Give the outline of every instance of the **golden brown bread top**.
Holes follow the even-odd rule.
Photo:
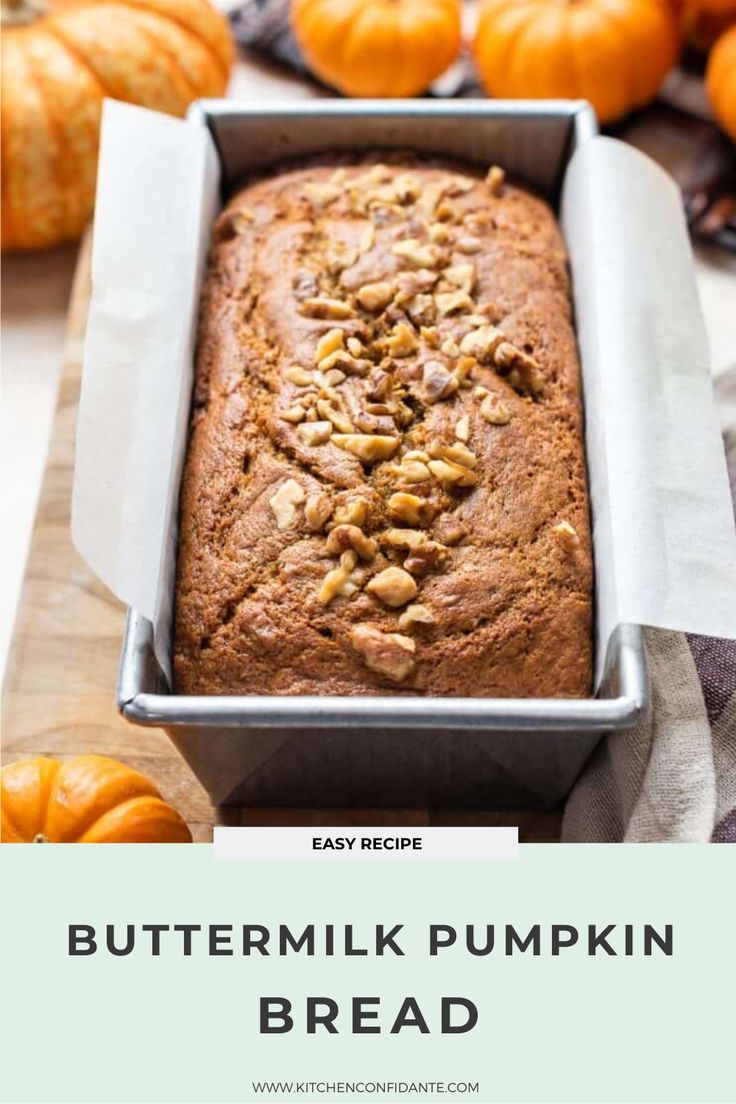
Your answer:
[[[417,693],[482,696],[582,695],[590,691],[591,561],[582,449],[578,373],[563,245],[546,203],[505,181],[496,167],[485,176],[464,166],[403,155],[384,165],[371,158],[320,161],[256,182],[235,195],[219,219],[203,301],[191,443],[182,489],[175,667],[179,691],[194,693]]]

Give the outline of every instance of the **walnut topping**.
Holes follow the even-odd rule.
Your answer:
[[[345,505],[338,507],[335,513],[334,518],[336,524],[350,524],[362,527],[365,523],[367,517],[368,503],[367,499],[361,496],[358,496],[349,500]]]
[[[351,577],[357,562],[357,554],[352,549],[342,553],[339,566],[327,572],[324,578],[318,594],[318,601],[323,604],[328,604],[337,596],[350,596],[358,589]]]
[[[302,301],[299,306],[299,313],[307,317],[318,319],[333,319],[337,320],[348,319],[354,315],[354,311],[350,304],[342,300],[326,297],[311,297]]]
[[[486,183],[491,193],[495,196],[501,195],[506,175],[504,169],[497,165],[494,165],[489,168],[486,178]]]
[[[438,459],[429,461],[428,467],[437,480],[442,484],[451,488],[456,487],[471,487],[476,485],[478,481],[477,477],[469,468],[446,460]]]
[[[461,310],[472,310],[474,305],[473,301],[466,291],[458,289],[457,291],[435,293],[434,300],[441,315],[445,316]]]
[[[299,387],[309,386],[314,381],[311,372],[297,365],[286,368],[283,373],[285,379]]]
[[[365,351],[363,343],[355,336],[350,336],[347,340],[347,347],[349,352],[353,357],[358,358],[362,357]]]
[[[450,514],[444,514],[439,518],[435,527],[435,533],[438,539],[444,544],[452,546],[456,545],[467,535],[468,531],[467,526],[457,516]]]
[[[351,632],[351,642],[353,647],[362,657],[368,668],[395,682],[401,682],[413,671],[415,663],[414,656],[416,645],[412,639],[397,633],[385,633],[367,625],[355,625]]]
[[[374,434],[334,434],[332,438],[333,443],[357,457],[363,463],[370,464],[389,459],[395,452],[399,445],[399,439],[393,436]]]
[[[440,348],[442,353],[448,357],[455,358],[460,356],[460,349],[454,339],[447,337],[442,343]]]
[[[472,293],[476,278],[475,267],[473,263],[466,263],[447,268],[443,273],[443,279],[469,294]]]
[[[381,544],[386,544],[393,548],[400,550],[413,550],[427,542],[427,538],[425,533],[417,530],[409,529],[392,528],[385,531],[380,535]]]
[[[281,413],[280,416],[281,420],[288,422],[292,424],[296,424],[303,421],[307,412],[302,406],[294,405]]]
[[[346,379],[346,375],[342,370],[335,368],[328,368],[325,372],[319,371],[315,373],[315,382],[318,386],[322,386],[328,388],[333,388],[337,386]]]
[[[320,210],[328,206],[341,196],[341,188],[333,184],[324,182],[307,182],[304,186],[304,191],[307,198],[314,208]]]
[[[557,536],[567,542],[574,543],[578,541],[577,531],[565,518],[552,527],[552,532]]]
[[[459,419],[455,426],[455,435],[458,440],[466,444],[469,439],[470,433],[470,421],[468,415],[465,415]]]
[[[428,228],[428,232],[430,241],[439,244],[447,244],[451,238],[451,234],[450,230],[446,224],[441,222],[434,222]]]
[[[451,445],[447,445],[436,442],[429,446],[429,453],[432,458],[439,459],[445,459],[467,468],[474,469],[477,464],[477,457],[467,446],[460,442]]]
[[[365,376],[372,366],[372,362],[364,358],[356,358],[350,353],[343,349],[336,349],[325,357],[319,362],[319,368],[321,372],[327,372],[333,369],[337,369],[349,375],[358,376]]]
[[[394,473],[402,480],[407,483],[413,484],[423,482],[431,478],[429,470],[424,462],[410,458],[402,457],[401,463],[394,468]]]
[[[317,411],[319,416],[323,419],[331,423],[340,434],[350,434],[353,430],[353,426],[349,418],[336,408],[326,399],[320,399],[317,403]]]
[[[413,494],[398,491],[390,496],[388,502],[388,510],[389,516],[392,521],[411,526],[426,524],[427,519],[428,505],[427,500]]]
[[[375,413],[363,411],[358,411],[353,414],[353,420],[355,427],[364,433],[370,433],[393,434],[396,430],[396,425],[394,419],[391,415],[384,413]]]
[[[410,574],[401,568],[395,566],[391,566],[380,572],[366,585],[365,590],[374,594],[385,604],[393,608],[397,608],[409,602],[417,593],[417,584]]]
[[[297,428],[298,433],[306,445],[313,447],[320,445],[326,442],[330,439],[333,428],[331,421],[310,421],[302,422]]]
[[[497,425],[507,425],[510,421],[510,412],[504,403],[494,394],[487,394],[482,400],[480,408],[480,413],[484,420],[490,424]]]
[[[458,389],[458,381],[439,361],[426,361],[423,369],[422,388],[422,397],[425,402],[430,405],[449,397]]]
[[[369,251],[373,246],[375,242],[375,229],[372,222],[368,222],[362,231],[359,239],[358,246],[359,252],[363,254]]]
[[[412,202],[420,196],[422,189],[420,180],[413,174],[409,173],[397,175],[393,183],[394,193],[399,202],[404,203]]]
[[[432,295],[425,293],[419,293],[407,301],[406,306],[406,310],[413,323],[418,326],[427,325],[431,324],[434,320],[436,315],[435,300]]]
[[[376,402],[380,402],[388,397],[391,393],[393,389],[393,378],[391,374],[381,369],[377,369],[371,377],[371,387],[367,393],[368,397]]]
[[[342,349],[344,340],[344,330],[340,328],[332,328],[320,337],[316,345],[314,355],[314,361],[318,364],[331,354],[337,350]]]
[[[497,346],[495,353],[495,362],[498,368],[510,369],[509,382],[518,390],[526,390],[535,396],[540,394],[544,386],[544,378],[541,367],[536,359],[515,347],[512,343],[505,341]]]
[[[298,506],[304,502],[306,496],[302,487],[295,479],[291,478],[282,483],[276,492],[268,501],[276,520],[278,530],[284,530],[293,526],[297,520],[298,512]]]
[[[362,560],[369,561],[373,559],[377,551],[377,544],[375,540],[366,536],[358,526],[350,524],[338,524],[330,532],[326,542],[327,551],[334,553],[340,553],[352,548]]]
[[[421,576],[442,566],[449,555],[448,549],[442,544],[433,540],[425,540],[412,549],[404,562],[404,569],[413,574]]]
[[[474,357],[482,363],[489,363],[493,361],[494,355],[499,345],[505,341],[505,336],[502,331],[490,325],[485,324],[465,335],[460,342],[461,352]]]
[[[393,254],[418,268],[434,269],[438,266],[442,258],[442,251],[435,243],[421,243],[417,238],[408,238],[395,243],[392,248]]]
[[[382,310],[386,307],[393,297],[394,291],[393,285],[387,281],[381,281],[363,285],[358,291],[356,296],[361,306],[365,309],[372,312],[377,312]]]
[[[402,306],[411,300],[417,294],[429,292],[437,282],[439,277],[437,273],[427,269],[418,269],[418,270],[399,272],[396,278],[396,287],[395,302],[398,306]]]
[[[313,531],[317,531],[321,529],[329,518],[332,511],[332,505],[328,497],[322,493],[308,496],[304,509],[304,517],[308,528]]]
[[[425,604],[413,603],[406,608],[399,617],[398,624],[399,628],[403,629],[407,629],[416,624],[431,624],[435,622],[435,617]]]
[[[455,248],[460,252],[464,254],[474,254],[480,251],[482,244],[479,238],[472,235],[463,235],[456,240],[455,244]]]
[[[426,218],[431,218],[434,214],[438,204],[449,186],[449,182],[447,177],[433,180],[426,184],[416,204],[417,212]]]
[[[411,355],[417,348],[417,340],[410,326],[406,322],[401,322],[396,325],[387,340],[387,348],[390,355],[396,357],[403,357]]]

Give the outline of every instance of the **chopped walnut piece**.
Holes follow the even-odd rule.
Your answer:
[[[462,235],[456,240],[455,245],[456,250],[464,254],[474,254],[479,252],[482,247],[482,243],[479,238],[472,235]]]
[[[445,280],[469,294],[472,293],[476,277],[475,266],[471,262],[450,267],[444,270],[442,275]]]
[[[336,524],[351,524],[361,527],[364,525],[367,517],[368,503],[367,499],[361,496],[358,496],[349,500],[345,505],[338,507],[333,518]]]
[[[332,328],[320,337],[315,347],[314,360],[317,364],[325,358],[337,350],[342,348],[344,340],[344,330],[341,328]]]
[[[368,252],[373,246],[375,242],[375,229],[372,222],[368,222],[362,231],[358,243],[358,247],[361,254]]]
[[[481,363],[489,363],[493,361],[496,350],[505,340],[505,336],[502,331],[491,325],[484,324],[464,336],[460,343],[461,352],[474,357]]]
[[[460,289],[450,292],[439,292],[435,294],[434,300],[441,315],[446,316],[458,311],[465,310],[472,310],[474,305],[473,301],[466,291]]]
[[[413,331],[409,325],[404,322],[400,322],[394,328],[387,340],[387,347],[390,355],[396,357],[402,357],[411,355],[417,348],[417,340]]]
[[[565,541],[571,543],[578,543],[578,538],[577,533],[574,527],[565,518],[552,527],[552,532]]]
[[[484,386],[476,386],[473,390],[473,396],[477,399],[483,399],[489,394],[489,390]]]
[[[358,291],[356,296],[361,306],[368,311],[375,312],[383,310],[393,298],[394,288],[389,281],[380,281],[363,285]]]
[[[358,358],[362,357],[362,356],[365,351],[363,344],[358,338],[354,336],[347,337],[347,346],[348,350],[353,357]]]
[[[428,269],[419,269],[411,271],[402,271],[397,274],[395,282],[396,287],[395,302],[398,306],[402,306],[418,294],[431,291],[439,279],[438,274]]]
[[[342,300],[326,297],[311,297],[302,301],[299,305],[299,313],[307,317],[318,319],[330,319],[341,320],[353,317],[354,311],[350,304]]]
[[[430,241],[441,245],[446,244],[451,240],[451,233],[449,228],[444,222],[433,222],[428,228],[428,232]]]
[[[343,349],[337,349],[318,362],[320,371],[325,372],[336,368],[350,375],[357,376],[365,376],[372,366],[372,362],[366,359],[359,359]]]
[[[477,366],[477,362],[474,357],[463,355],[458,360],[453,370],[453,375],[461,386],[470,386],[469,376],[473,369]]]
[[[365,535],[358,526],[350,524],[338,524],[330,531],[326,543],[327,552],[340,553],[352,548],[362,560],[371,561],[375,556],[378,547],[376,541]]]
[[[392,521],[410,526],[420,526],[428,521],[428,504],[426,500],[416,495],[404,492],[396,492],[390,496],[387,503],[389,516]]]
[[[406,608],[399,617],[398,624],[399,628],[403,629],[407,629],[416,624],[431,624],[435,622],[435,617],[426,605],[419,603],[413,603]]]
[[[380,535],[380,540],[382,544],[386,544],[393,548],[401,550],[413,550],[426,543],[427,539],[426,534],[422,531],[410,529],[393,528],[385,531]]]
[[[356,591],[357,587],[350,578],[357,563],[357,554],[352,549],[342,553],[339,566],[327,572],[324,578],[318,594],[318,601],[323,604],[329,604],[336,596],[344,596],[348,597]]]
[[[506,175],[504,169],[497,165],[492,165],[489,169],[486,178],[486,183],[491,193],[495,196],[501,195]]]
[[[372,375],[370,380],[371,386],[367,393],[369,398],[377,402],[387,398],[391,393],[393,389],[393,378],[391,374],[381,369],[377,369]]]
[[[306,415],[306,410],[301,406],[296,405],[287,409],[280,414],[281,420],[294,424],[302,422]]]
[[[435,298],[431,295],[427,293],[418,293],[406,302],[406,310],[413,323],[418,326],[429,325],[434,321],[436,313],[435,302]]]
[[[477,485],[478,477],[467,467],[445,460],[429,460],[428,467],[437,480],[442,484],[449,487],[471,487]]]
[[[436,218],[442,221],[450,221],[455,217],[456,211],[455,207],[449,199],[444,199],[438,205],[435,212]]]
[[[286,480],[269,500],[270,507],[276,519],[277,529],[282,530],[292,527],[296,522],[298,515],[298,506],[304,502],[306,496],[302,487],[294,478]]]
[[[308,386],[313,382],[312,373],[309,371],[297,365],[286,367],[283,373],[284,378],[299,387]]]
[[[458,389],[458,381],[440,362],[431,360],[424,363],[422,382],[422,397],[425,402],[430,405],[449,397]]]
[[[409,173],[404,173],[396,176],[393,183],[394,193],[399,202],[404,203],[411,202],[417,199],[420,195],[422,190],[422,186],[419,179],[416,175]]]
[[[419,268],[433,269],[438,267],[443,255],[440,247],[433,243],[423,243],[415,238],[408,238],[395,243],[392,248],[392,252],[400,258]]]
[[[435,526],[435,534],[438,540],[447,545],[453,546],[458,544],[468,533],[468,529],[464,522],[452,514],[443,514],[438,520]]]
[[[332,406],[328,400],[324,399],[320,399],[317,403],[317,411],[319,416],[323,419],[331,423],[340,434],[350,434],[353,430],[353,426],[349,418],[339,410]]]
[[[505,425],[509,423],[511,416],[509,411],[505,404],[501,401],[497,395],[491,394],[487,394],[483,399],[480,408],[480,413],[484,420],[490,424],[497,425]]]
[[[442,544],[433,540],[426,540],[412,549],[404,562],[404,569],[416,575],[423,575],[443,566],[449,555],[449,550]]]
[[[319,210],[323,209],[339,198],[342,193],[341,188],[332,183],[314,182],[307,182],[304,186],[304,191],[307,198],[313,207]]]
[[[368,625],[359,624],[353,627],[351,634],[351,642],[354,649],[360,654],[368,668],[395,682],[401,682],[413,671],[415,663],[414,656],[416,645],[412,639],[396,633],[385,633]]]
[[[426,218],[432,218],[438,205],[448,186],[448,181],[445,177],[444,179],[433,180],[425,185],[419,198],[416,205],[417,212]]]
[[[431,457],[435,459],[445,459],[467,468],[474,469],[477,464],[477,457],[466,445],[458,441],[459,442],[449,445],[443,444],[439,442],[435,442],[431,444],[428,451]]]
[[[324,383],[323,385],[329,388],[333,388],[337,386],[346,379],[346,375],[342,370],[335,368],[328,368],[324,373],[320,372],[318,373],[323,379]],[[315,378],[315,382],[321,386],[321,381]]]
[[[440,348],[442,353],[448,357],[455,358],[460,355],[460,349],[454,339],[447,337],[442,343]]]
[[[414,484],[423,482],[431,478],[429,470],[424,462],[418,460],[408,459],[404,457],[399,465],[395,466],[394,473],[406,483]]]
[[[363,463],[370,464],[389,459],[395,452],[399,445],[399,439],[393,436],[374,434],[376,435],[360,434],[334,434],[331,439],[334,444],[357,457]]]
[[[372,578],[365,588],[369,592],[373,593],[385,604],[393,608],[397,608],[409,602],[417,593],[417,584],[408,572],[399,567],[390,566]]]
[[[328,420],[324,421],[310,421],[302,422],[297,428],[298,433],[306,445],[313,447],[320,445],[326,442],[330,439],[333,429],[331,421]]]
[[[469,439],[470,433],[470,420],[468,415],[465,415],[459,419],[455,426],[455,435],[458,440],[466,444]]]
[[[308,528],[313,531],[317,531],[321,529],[329,518],[332,512],[332,505],[329,498],[323,494],[317,494],[308,496],[304,509],[304,516]]]
[[[509,369],[511,373],[509,380],[517,390],[526,390],[535,396],[540,394],[544,386],[544,377],[538,361],[533,357],[519,349],[508,341],[504,341],[496,348],[494,357],[496,366],[503,369]]]
[[[396,424],[393,417],[387,414],[377,414],[364,411],[358,411],[353,414],[353,422],[355,427],[363,433],[372,433],[391,434],[396,431]]]

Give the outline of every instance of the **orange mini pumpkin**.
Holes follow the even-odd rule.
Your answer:
[[[144,775],[112,759],[96,755],[80,755],[63,763],[43,757],[17,762],[4,767],[0,773],[0,792],[1,839],[3,843],[189,843],[193,837],[179,814],[162,799],[157,789]]]
[[[458,53],[461,37],[461,19],[460,0],[293,0],[291,10],[293,30],[308,64],[319,77],[345,94],[358,97],[410,97],[424,92],[430,83],[450,65]]]
[[[650,101],[678,56],[680,44],[675,13],[665,0],[485,0],[480,12],[474,46],[479,71],[485,87],[493,96],[513,98],[581,98],[590,100],[602,122],[612,121]]]
[[[717,119],[725,131],[736,141],[736,24],[719,38],[709,56],[706,74],[706,86]]]
[[[189,103],[197,97],[220,95],[225,90],[234,52],[226,20],[205,0],[3,0],[1,54],[2,250],[38,249],[78,238],[90,216],[94,200],[99,124],[104,96],[138,104],[175,115],[183,115]]]
[[[683,36],[692,46],[702,51],[708,50],[715,41],[736,18],[736,0],[672,0],[679,21]]]

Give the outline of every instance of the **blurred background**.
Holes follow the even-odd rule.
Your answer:
[[[678,180],[693,239],[697,277],[711,345],[712,367],[724,428],[736,419],[736,0],[432,0],[241,0],[212,7],[208,0],[74,0],[2,0],[2,469],[3,562],[0,670],[4,669],[53,420],[75,415],[76,398],[65,413],[63,390],[56,410],[62,360],[78,359],[78,348],[64,347],[67,309],[84,233],[92,214],[100,104],[105,94],[182,116],[192,98],[209,94],[261,100],[333,96],[414,96],[585,97],[593,103],[606,132],[639,146],[660,162]],[[81,344],[80,327],[74,326],[71,343]]]

